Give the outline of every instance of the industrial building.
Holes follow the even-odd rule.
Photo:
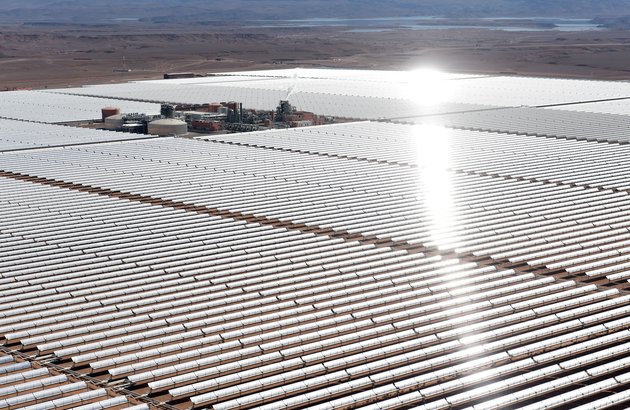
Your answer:
[[[304,69],[252,72],[40,91],[0,93],[0,118],[0,408],[13,409],[410,409],[582,409],[627,408],[630,396],[630,83],[418,72]],[[324,116],[344,117],[344,123],[181,138],[186,122],[164,115],[164,104],[188,106],[189,121],[204,121],[196,106],[214,101],[238,101],[244,105],[231,111],[264,110],[290,116],[289,121],[311,121]],[[153,115],[147,135],[66,126],[58,123],[92,119],[125,125],[123,112]],[[94,99],[93,112],[73,111]],[[40,101],[57,99],[58,104],[40,110]]]
[[[299,111],[286,100],[281,100],[276,110],[243,109],[242,103],[232,101],[228,102],[205,104],[161,104],[160,115],[150,115],[142,113],[122,113],[119,107],[105,107],[101,109],[101,121],[96,125],[94,121],[80,122],[70,122],[65,125],[70,125],[124,132],[165,137],[170,136],[194,136],[198,134],[240,132],[248,132],[272,129],[295,128],[349,121],[345,119],[340,121],[331,116],[319,116],[311,112]]]

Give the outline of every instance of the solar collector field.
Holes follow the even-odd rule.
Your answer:
[[[15,205],[27,200],[29,207],[38,207],[38,219],[44,222],[43,207],[57,223],[76,227],[78,219],[96,222],[104,228],[90,227],[91,237],[77,241],[71,230],[62,236],[51,229],[34,229],[18,220],[7,227],[6,249],[19,249],[27,240],[31,251],[44,247],[70,251],[56,257],[58,264],[38,269],[35,258],[22,259],[29,269],[13,269],[3,275],[5,284],[11,280],[21,282],[18,293],[6,298],[13,308],[4,312],[2,332],[9,343],[19,343],[25,351],[52,354],[66,364],[98,375],[105,370],[109,379],[125,378],[142,390],[190,401],[189,405],[215,403],[217,408],[234,406],[233,397],[244,396],[239,406],[285,400],[284,389],[277,390],[277,378],[304,395],[293,397],[292,402],[311,403],[356,392],[375,386],[374,380],[407,380],[410,375],[421,373],[431,381],[433,365],[447,366],[441,371],[457,376],[484,365],[478,360],[471,361],[472,348],[492,367],[518,358],[517,351],[545,351],[582,335],[614,335],[600,341],[605,344],[630,337],[627,331],[628,300],[615,289],[603,292],[588,286],[465,262],[312,235],[304,235],[227,220],[20,181],[3,180],[3,187]],[[335,385],[336,395],[317,391]],[[36,216],[20,206],[23,219]],[[514,358],[498,352],[514,347]],[[51,205],[48,196],[52,189],[58,202]],[[615,357],[624,351],[617,350],[600,357]],[[489,341],[481,353],[475,345]],[[77,259],[72,250],[89,257]],[[117,269],[107,269],[106,260]],[[115,278],[125,275],[124,284]]]
[[[100,409],[125,409],[142,410],[149,409],[148,405],[136,403],[121,395],[116,394],[103,388],[94,388],[85,382],[58,372],[48,367],[35,366],[27,361],[17,360],[11,356],[0,353],[0,407],[10,409],[26,409],[30,410],[52,408],[74,408],[83,410]]]
[[[31,149],[54,146],[65,146],[89,144],[94,144],[102,142],[155,138],[156,136],[108,131],[102,130],[78,128],[74,127],[52,124],[48,124],[15,120],[0,119],[0,151],[9,151]]]
[[[120,107],[123,112],[134,113],[159,114],[160,110],[159,105],[118,99],[104,98],[95,98],[82,96],[59,94],[54,94],[42,91],[9,91],[2,93],[2,99],[0,99],[0,118],[47,123],[58,123],[97,119],[101,119],[101,107],[113,106]]]
[[[99,85],[80,88],[48,90],[47,92],[57,94],[70,94],[106,98],[119,98],[153,102],[202,103],[231,100],[243,102],[244,108],[274,110],[279,100],[289,98],[298,109],[314,111],[319,114],[361,119],[399,118],[508,107],[561,105],[590,102],[601,102],[602,106],[623,104],[623,99],[630,98],[630,84],[623,82],[572,80],[500,76],[476,76],[421,73],[384,73],[377,72],[367,75],[359,70],[339,70],[339,75],[309,73],[304,70],[280,70],[277,75],[244,76],[240,73],[190,79],[142,81],[132,83]],[[583,111],[608,112],[596,103]],[[618,103],[604,101],[622,99]]]
[[[0,160],[0,331],[4,354],[0,361],[25,363],[12,377],[45,381],[10,385],[41,396],[40,408],[126,408],[131,406],[228,409],[369,408],[620,408],[630,400],[630,294],[630,215],[623,115],[590,114],[579,124],[594,124],[584,131],[562,127],[566,137],[547,135],[561,111],[538,108],[508,108],[433,118],[457,118],[444,126],[365,121],[306,128],[210,136],[197,139],[172,138],[114,141],[78,132],[58,133],[67,127],[39,124],[19,135],[21,121],[12,121]],[[599,82],[523,79],[525,104],[623,96],[624,86]],[[478,92],[481,104],[502,104],[498,93],[518,88],[513,77],[453,76],[444,80]],[[356,83],[396,82],[380,72],[299,70],[304,79],[344,83],[356,94]],[[253,92],[244,84],[276,81],[279,94],[296,72],[235,73],[233,88],[221,76],[207,79],[212,87]],[[50,383],[69,384],[67,397],[76,397],[75,388],[94,395],[77,405],[47,397]],[[339,98],[362,100],[359,118],[376,118],[375,96],[343,94]],[[170,83],[154,82],[155,90],[186,90],[197,78]],[[542,117],[539,124],[515,121],[522,114]],[[464,98],[441,105],[451,107],[473,103]],[[26,406],[4,403],[0,395],[0,407],[17,408]],[[544,97],[542,87],[560,90]],[[596,121],[609,125],[596,134]]]

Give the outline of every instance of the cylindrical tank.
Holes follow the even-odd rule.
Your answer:
[[[117,130],[121,129],[123,124],[124,124],[124,115],[122,114],[115,114],[104,119],[104,124],[105,128],[113,130]]]
[[[153,121],[148,124],[148,133],[150,134],[162,136],[181,135],[185,135],[188,131],[187,123],[180,120],[166,118],[168,119],[161,119]]]
[[[114,107],[105,107],[101,109],[102,115],[102,121],[105,122],[105,119],[112,116],[117,115],[121,113],[120,108]]]
[[[237,112],[238,108],[238,103],[233,101],[231,101],[227,103],[227,105],[228,109],[233,110],[235,112]]]

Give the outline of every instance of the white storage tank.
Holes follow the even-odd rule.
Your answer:
[[[188,127],[186,122],[180,120],[169,118],[152,121],[148,125],[148,133],[153,135],[166,136],[176,135],[178,136],[187,134],[188,131]]]
[[[122,127],[124,123],[124,114],[117,114],[115,115],[111,115],[104,119],[104,127],[110,130],[120,130]]]

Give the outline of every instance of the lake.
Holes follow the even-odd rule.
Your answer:
[[[465,19],[447,18],[436,16],[411,16],[405,17],[360,18],[356,19],[330,18],[316,18],[293,20],[260,20],[255,27],[262,28],[305,28],[328,27],[347,27],[346,32],[385,32],[399,30],[433,30],[456,29],[483,29],[509,31],[589,31],[606,29],[587,19],[562,18],[554,17],[508,17]]]

